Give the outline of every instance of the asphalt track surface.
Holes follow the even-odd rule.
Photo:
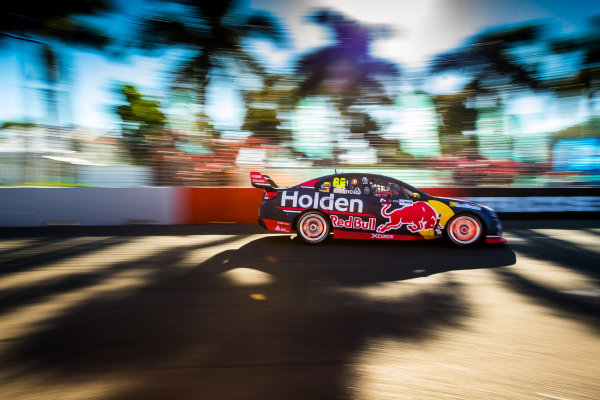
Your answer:
[[[332,241],[320,246],[307,246],[287,235],[270,235],[258,227],[241,225],[96,228],[3,229],[0,235],[0,399],[482,399],[542,399],[575,400],[600,398],[600,221],[596,220],[505,221],[509,245],[460,250],[440,241],[418,243],[404,242]]]

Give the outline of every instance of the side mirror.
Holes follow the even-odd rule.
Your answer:
[[[420,199],[421,197],[419,193],[413,193],[413,198],[416,199]]]

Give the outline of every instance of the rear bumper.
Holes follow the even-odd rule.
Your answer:
[[[262,217],[258,217],[258,224],[263,228],[266,230],[268,230],[266,224],[265,224],[263,219]]]
[[[291,233],[291,223],[283,221],[267,219],[262,219],[264,218],[260,217],[258,219],[259,224],[265,229],[269,231],[283,233]]]

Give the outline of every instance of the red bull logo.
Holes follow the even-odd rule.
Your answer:
[[[346,220],[342,219],[335,215],[332,215],[331,218],[332,225],[335,227],[342,227],[355,229],[370,230],[375,230],[376,222],[376,218],[369,218],[367,222],[358,217],[351,216],[350,218]]]
[[[392,204],[384,204],[381,210],[381,215],[389,220],[388,222],[377,227],[377,232],[382,233],[395,229],[399,229],[404,225],[413,233],[424,230],[434,229],[440,216],[432,206],[425,202],[417,202],[388,212]]]

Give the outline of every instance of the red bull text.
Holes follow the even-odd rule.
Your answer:
[[[344,228],[359,229],[371,231],[375,230],[376,224],[376,218],[370,218],[366,221],[362,220],[362,218],[352,216],[348,219],[344,220],[335,215],[331,215],[331,222],[334,228]]]

